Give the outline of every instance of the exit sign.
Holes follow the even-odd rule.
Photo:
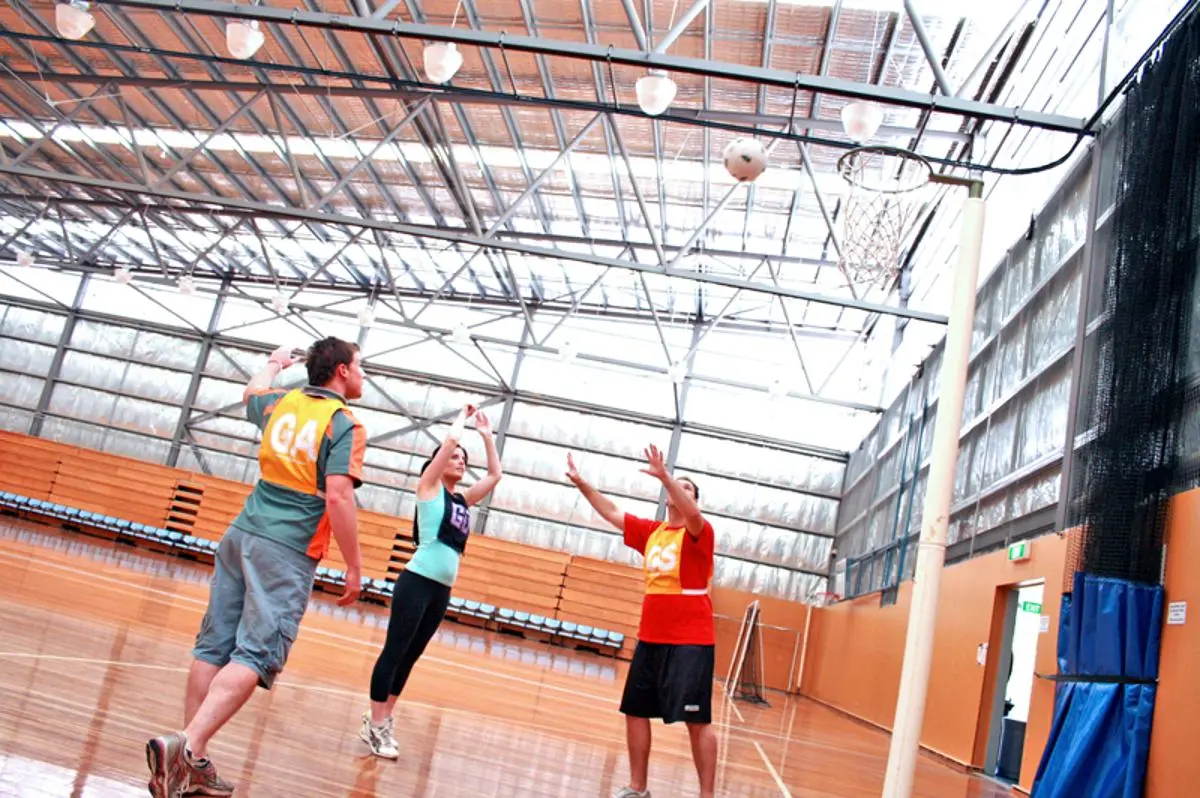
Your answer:
[[[1010,544],[1008,548],[1008,560],[1012,562],[1017,562],[1027,560],[1031,557],[1031,545],[1030,541],[1021,541],[1021,542]]]
[[[1020,604],[1021,610],[1026,612],[1040,615],[1042,608],[1042,604],[1035,602],[1025,601]]]

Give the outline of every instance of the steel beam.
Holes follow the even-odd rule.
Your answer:
[[[80,279],[75,295],[68,312],[46,376],[30,428],[30,434],[35,437],[40,436],[50,401],[55,387],[58,383],[62,365],[74,329],[79,318],[90,277],[85,273]]]
[[[459,45],[531,53],[643,68],[653,68],[785,88],[806,90],[926,110],[1074,133],[1085,132],[1084,119],[1011,108],[958,98],[858,83],[837,78],[797,74],[791,71],[713,62],[698,59],[569,41],[471,29],[375,19],[266,5],[243,5],[210,0],[104,0],[104,5],[160,11],[167,15],[183,12],[229,19],[257,20],[268,23],[344,31],[357,34],[454,43]]]
[[[0,73],[0,82],[16,78],[34,83],[66,84],[83,86],[110,83],[125,87],[152,90],[185,90],[195,92],[245,93],[266,89],[273,97],[284,93],[305,96],[385,100],[434,98],[462,105],[505,105],[523,107],[534,105],[569,105],[573,102],[552,97],[543,98],[497,94],[448,85],[436,90],[420,88],[374,88],[342,85],[330,86],[268,82],[217,80],[198,82],[183,78],[97,75],[50,72],[44,73],[15,71]],[[672,107],[669,118],[673,122],[686,124],[691,120],[746,126],[785,127],[793,120],[787,115]],[[797,119],[795,129],[842,132],[841,121],[809,118]],[[942,140],[967,143],[971,136],[958,131],[926,130],[922,135],[923,140]],[[913,127],[882,125],[877,133],[881,137],[913,137],[921,131]],[[363,80],[382,80],[364,75]],[[604,109],[613,114],[619,109]]]
[[[645,29],[631,0],[622,0],[625,11],[639,48],[645,51],[650,49],[646,36]]]
[[[913,0],[904,0],[904,7],[907,15],[913,27],[927,61],[933,72],[935,81],[943,95],[952,96],[954,91],[942,67],[926,31],[922,20],[913,5]]]
[[[375,143],[374,147],[340,177],[336,183],[310,206],[309,210],[316,210],[321,208],[334,198],[360,169],[369,164],[378,151],[391,143],[408,124],[417,118],[420,113],[424,111],[428,103],[427,99],[418,102],[411,107],[406,115],[382,138]]]
[[[658,44],[654,48],[653,52],[657,54],[664,54],[682,35],[696,17],[708,7],[710,0],[696,0],[693,4]]]
[[[616,239],[519,231],[515,232],[501,230],[496,233],[497,238],[517,239],[526,241],[614,248],[629,248],[641,251],[656,249],[653,241],[627,241]],[[757,261],[769,257],[778,266],[797,265],[836,269],[836,261],[745,250],[714,249],[706,246],[704,252],[718,259],[741,259]],[[128,203],[115,200],[90,197],[56,196],[0,191],[0,200],[19,200],[37,203],[86,207],[109,207],[124,210],[128,208]],[[212,209],[163,204],[143,204],[139,205],[149,213],[167,213],[185,216],[194,215],[208,218]],[[221,212],[223,216],[260,218],[271,214],[258,211],[253,212],[224,208]],[[672,254],[681,251],[681,245],[659,243],[665,254]],[[440,229],[435,225],[412,224],[414,228]]]
[[[215,300],[200,349],[190,377],[189,385],[181,405],[181,411],[166,462],[167,467],[176,467],[185,435],[188,431],[189,421],[202,379],[206,362],[213,347],[214,337],[218,332],[221,314],[228,294],[229,280],[223,282]]]
[[[273,213],[281,217],[351,228],[371,228],[409,236],[435,239],[480,248],[488,248],[557,260],[568,259],[599,266],[653,274],[771,295],[781,296],[940,324],[947,323],[944,316],[913,309],[827,295],[805,290],[777,286],[707,273],[694,272],[671,267],[665,268],[591,254],[544,248],[498,239],[488,239],[447,229],[418,228],[407,224],[296,209],[282,209],[268,204],[211,195],[199,195],[162,188],[150,188],[133,183],[105,180],[76,175],[0,165],[0,173],[49,182],[59,182],[119,192],[135,196],[141,195],[267,214]]]

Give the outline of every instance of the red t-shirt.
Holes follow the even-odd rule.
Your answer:
[[[641,642],[693,645],[713,645],[715,641],[713,607],[708,591],[713,572],[715,537],[713,528],[707,520],[699,537],[694,539],[684,527],[668,528],[667,523],[639,518],[626,514],[624,520],[624,543],[644,555],[643,568],[646,586],[638,637]]]

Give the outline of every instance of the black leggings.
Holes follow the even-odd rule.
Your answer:
[[[447,610],[451,591],[449,587],[412,572],[404,570],[395,585],[388,628],[384,647],[373,669],[370,686],[370,697],[373,702],[385,702],[389,696],[400,695],[416,662],[435,633]]]

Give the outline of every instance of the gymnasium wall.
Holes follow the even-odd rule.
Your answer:
[[[1200,758],[1195,756],[1196,720],[1200,715],[1200,687],[1195,674],[1196,663],[1200,663],[1200,618],[1196,614],[1200,609],[1200,536],[1196,533],[1200,520],[1200,488],[1177,496],[1170,509],[1166,537],[1167,546],[1165,582],[1167,602],[1187,601],[1189,612],[1184,625],[1164,625],[1160,653],[1160,678],[1151,738],[1151,746],[1145,798],[1170,798],[1194,794],[1200,781]]]
[[[1010,563],[1004,550],[948,566],[943,573],[935,637],[935,646],[921,745],[962,765],[982,766],[986,752],[986,737],[990,722],[990,703],[984,700],[995,680],[991,669],[976,662],[977,646],[987,642],[991,651],[999,646],[999,629],[993,629],[994,609],[1004,587],[1030,581],[1045,580],[1042,614],[1050,616],[1049,632],[1039,635],[1036,664],[1037,673],[1054,673],[1056,639],[1067,539],[1051,533],[1032,541],[1032,557],[1024,562]],[[890,729],[895,711],[912,586],[910,581],[901,584],[896,604],[882,608],[877,593],[814,611],[801,693],[879,727]],[[1020,786],[1029,789],[1048,734],[1053,710],[1053,683],[1035,679],[1031,701]]]
[[[999,589],[1028,580],[1045,580],[1042,614],[1050,616],[1050,632],[1039,635],[1035,671],[1044,674],[1054,673],[1060,599],[1069,537],[1050,534],[1032,540],[1032,558],[1022,563],[1009,563],[1003,550],[953,565],[943,571],[933,662],[921,745],[961,764],[978,767],[984,764],[994,673],[976,662],[977,645],[986,641],[992,650],[999,646],[999,629],[992,626]],[[891,728],[898,689],[912,582],[902,583],[896,604],[881,608],[878,593],[814,611],[801,693],[882,728]],[[1173,798],[1194,793],[1194,785],[1200,783],[1200,759],[1194,755],[1195,719],[1200,716],[1200,685],[1192,672],[1200,658],[1200,619],[1192,614],[1185,624],[1163,627],[1159,689],[1155,712],[1145,797]],[[1177,496],[1172,505],[1167,530],[1168,545],[1165,584],[1167,601],[1187,601],[1193,614],[1200,602],[1200,488]],[[1054,683],[1034,678],[1019,787],[1029,791],[1053,720]]]

